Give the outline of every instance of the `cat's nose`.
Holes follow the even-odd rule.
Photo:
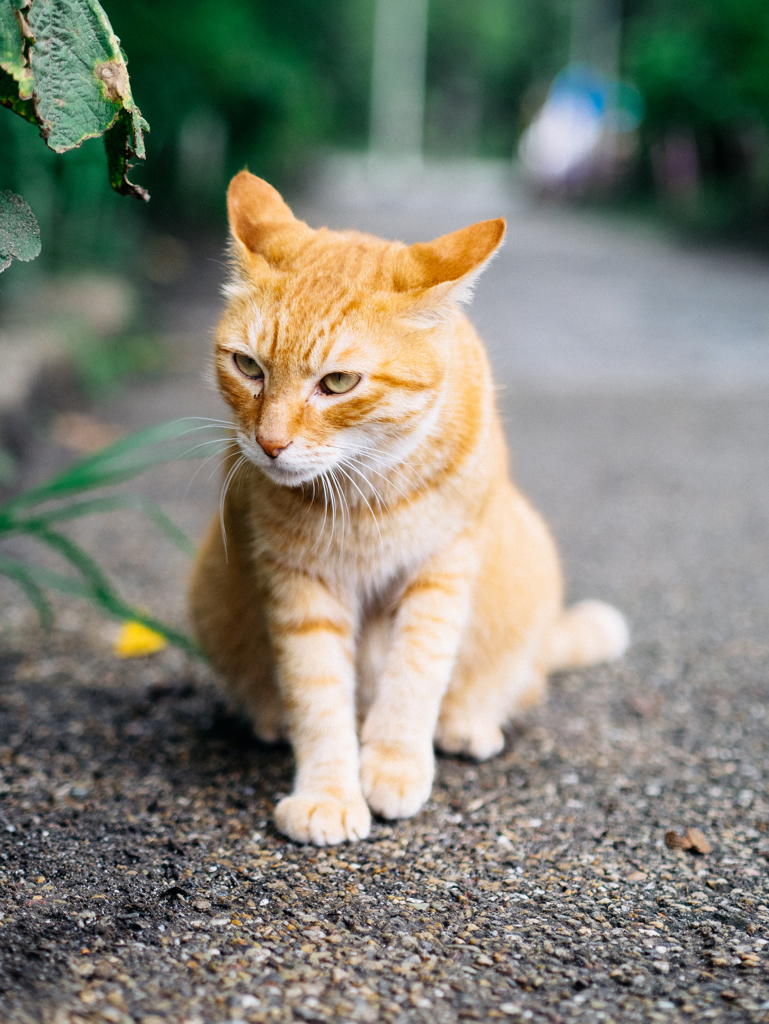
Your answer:
[[[276,459],[278,455],[289,447],[292,442],[288,441],[265,439],[257,437],[257,442],[266,454],[272,459]]]

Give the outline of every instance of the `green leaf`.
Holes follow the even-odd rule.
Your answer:
[[[111,127],[119,113],[128,90],[127,70],[119,46],[106,17],[99,5],[82,0],[35,0],[30,12],[30,24],[35,40],[30,58],[35,80],[35,99],[44,137],[50,148],[60,153],[79,146],[87,139],[100,136]]]
[[[0,507],[0,536],[22,533],[54,550],[74,567],[78,574],[76,578],[0,557],[0,574],[5,574],[23,588],[44,622],[48,621],[49,608],[43,587],[90,601],[114,618],[139,622],[161,634],[171,643],[188,653],[203,657],[195,642],[184,633],[134,608],[122,599],[92,557],[67,537],[51,529],[51,525],[86,515],[123,508],[134,508],[144,513],[178,546],[188,554],[194,550],[191,542],[155,503],[138,494],[120,494],[69,502],[32,515],[26,514],[30,509],[101,486],[120,482],[152,466],[175,459],[198,457],[202,445],[190,440],[190,434],[209,429],[226,430],[226,424],[210,423],[191,417],[151,427],[120,439],[100,452],[80,461],[55,478],[8,501]],[[228,450],[231,440],[217,438],[213,445],[221,444],[221,451]]]
[[[26,262],[33,260],[41,251],[39,226],[31,210],[21,197],[9,191],[2,191],[0,195],[0,271],[5,270],[10,264],[13,258]]]
[[[28,17],[35,41],[31,51],[35,104],[43,135],[49,147],[59,153],[78,147],[86,140],[114,130],[117,136],[109,142],[108,151],[111,184],[119,191],[144,199],[148,198],[146,192],[128,181],[129,157],[145,158],[143,131],[149,129],[132,98],[125,58],[105,12],[95,0],[34,0]]]
[[[18,8],[22,5],[12,3],[8,0],[0,0],[0,68],[11,76],[17,84],[17,92],[21,100],[28,100],[32,92],[33,74],[26,62],[24,51],[25,40],[22,31],[22,16]]]

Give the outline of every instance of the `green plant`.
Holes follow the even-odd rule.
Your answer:
[[[133,158],[145,159],[143,132],[149,128],[132,98],[125,58],[104,10],[96,0],[0,0],[0,104],[40,127],[41,135],[50,149],[59,154],[78,147],[87,139],[104,136],[109,182],[117,192],[148,200],[147,192],[127,179]],[[28,262],[40,252],[39,229],[31,210],[21,197],[8,191],[0,192],[0,271],[5,270],[13,258]]]
[[[186,554],[194,553],[194,545],[154,502],[137,493],[113,493],[91,497],[83,495],[127,481],[154,466],[181,458],[197,457],[201,449],[224,453],[229,441],[217,441],[189,446],[188,434],[209,427],[189,418],[151,427],[124,437],[95,454],[79,461],[57,476],[10,499],[0,506],[0,540],[22,535],[37,541],[64,559],[76,571],[71,575],[0,555],[0,573],[15,582],[32,602],[44,627],[50,627],[53,621],[53,610],[46,589],[89,601],[113,618],[139,622],[162,635],[172,644],[190,653],[200,654],[197,644],[182,632],[133,607],[122,598],[90,555],[58,529],[59,525],[87,515],[123,509],[133,509],[143,514]]]
[[[92,399],[103,397],[109,391],[139,377],[143,378],[155,376],[164,372],[168,367],[169,347],[165,338],[146,334],[131,333],[115,338],[104,339],[82,331],[77,340],[72,346],[72,359],[79,386],[86,397]]]

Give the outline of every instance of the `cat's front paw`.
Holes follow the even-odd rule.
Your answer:
[[[390,819],[413,816],[429,798],[434,776],[434,756],[431,748],[425,751],[413,751],[396,744],[380,742],[369,742],[362,747],[360,758],[360,779],[363,792],[372,810],[383,817]]]
[[[322,846],[363,839],[367,837],[370,831],[371,817],[367,804],[360,794],[353,794],[341,799],[319,790],[318,792],[292,794],[282,799],[274,810],[277,829],[294,841]]]

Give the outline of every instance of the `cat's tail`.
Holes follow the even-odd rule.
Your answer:
[[[546,656],[548,671],[576,668],[613,660],[622,656],[629,646],[630,636],[628,625],[623,615],[613,606],[597,600],[586,600],[571,606],[563,611],[549,638]]]

